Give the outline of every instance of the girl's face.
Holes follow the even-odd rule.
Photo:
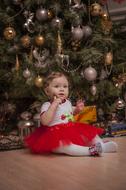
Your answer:
[[[49,85],[45,90],[46,94],[51,98],[52,101],[54,98],[55,95],[56,97],[61,99],[62,100],[66,99],[68,97],[69,91],[68,81],[65,76],[61,76],[61,77],[54,78],[50,83]]]

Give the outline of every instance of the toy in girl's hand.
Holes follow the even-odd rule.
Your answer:
[[[54,96],[53,102],[57,103],[58,105],[62,103],[62,99],[57,97],[58,96]]]

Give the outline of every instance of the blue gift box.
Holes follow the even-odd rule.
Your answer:
[[[114,136],[126,135],[126,123],[111,123],[108,127],[108,131],[109,135]]]

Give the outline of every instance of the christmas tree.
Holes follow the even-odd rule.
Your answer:
[[[37,113],[40,105],[45,101],[46,97],[43,88],[43,79],[50,71],[62,71],[69,75],[72,84],[70,94],[71,100],[75,103],[76,99],[81,98],[85,100],[87,105],[95,105],[102,110],[105,115],[110,114],[114,109],[115,102],[119,96],[124,99],[125,92],[126,72],[125,63],[126,65],[126,42],[125,31],[122,30],[125,25],[125,20],[121,23],[112,23],[107,4],[107,0],[65,0],[61,1],[55,0],[52,1],[48,0],[1,0],[0,5],[0,69],[0,92],[1,96],[0,103],[0,110],[1,130],[11,129],[16,126],[21,116],[25,118],[30,117]],[[120,3],[123,3],[123,1],[114,0]],[[121,106],[124,107],[123,101],[121,101]],[[117,102],[116,106],[120,106],[119,102]]]

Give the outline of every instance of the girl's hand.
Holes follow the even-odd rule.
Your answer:
[[[62,103],[62,100],[59,98],[55,96],[54,95],[53,104],[54,102],[57,106],[58,105]]]

